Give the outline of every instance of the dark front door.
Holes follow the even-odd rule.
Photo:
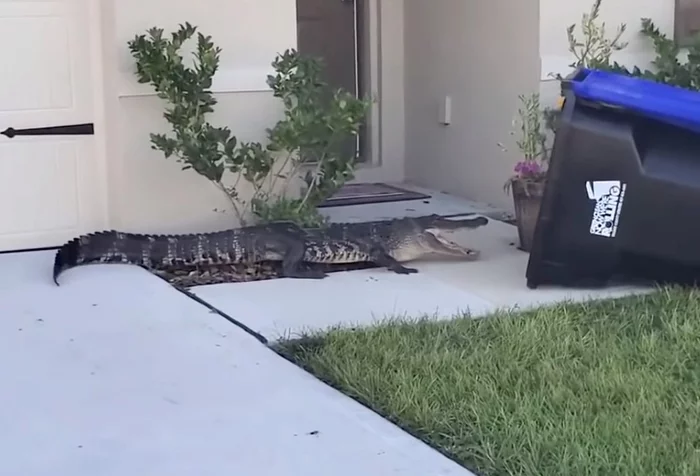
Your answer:
[[[364,20],[363,0],[297,0],[297,27],[298,41],[297,50],[302,54],[320,58],[324,65],[324,78],[332,88],[343,88],[356,96],[363,95],[362,86],[359,81],[361,64],[358,51],[363,43],[362,27]],[[356,153],[358,149],[358,140],[348,140],[348,152]],[[363,160],[362,156],[358,159]]]

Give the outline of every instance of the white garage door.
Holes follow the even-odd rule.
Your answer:
[[[0,132],[13,128],[17,133],[13,139],[0,134],[0,251],[56,246],[80,233],[92,231],[102,223],[105,213],[103,207],[104,187],[100,180],[100,168],[93,135],[67,135],[55,134],[25,135],[29,129],[93,123],[93,97],[88,0],[64,0],[46,1],[24,0],[0,0],[0,101]]]

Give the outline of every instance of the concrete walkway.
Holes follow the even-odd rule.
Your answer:
[[[167,283],[135,267],[112,265],[84,267],[64,274],[59,288],[50,281],[53,252],[0,255],[0,420],[1,474],[22,476],[227,475],[383,476],[470,475],[468,471],[273,353],[262,344],[221,317],[170,287]],[[303,295],[286,305],[304,307]]]
[[[456,232],[452,238],[461,244],[479,249],[482,253],[480,259],[474,262],[432,261],[412,263],[421,272],[410,275],[398,275],[385,269],[377,269],[336,273],[321,281],[285,279],[193,287],[192,293],[271,340],[298,336],[303,333],[340,325],[353,326],[371,325],[387,318],[419,318],[450,319],[461,313],[478,317],[504,309],[524,309],[561,302],[611,298],[647,292],[652,288],[633,286],[618,286],[601,289],[574,289],[548,286],[532,290],[526,287],[525,272],[529,255],[517,249],[517,228],[493,219],[489,224],[476,230]]]

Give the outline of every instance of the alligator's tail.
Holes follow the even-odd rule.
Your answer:
[[[64,244],[56,253],[53,272],[54,281],[58,286],[58,277],[62,272],[77,266],[93,263],[113,263],[132,264],[148,269],[161,269],[170,266],[201,264],[230,264],[239,262],[247,257],[247,251],[255,249],[251,243],[242,243],[239,234],[231,230],[200,234],[160,235],[127,233],[111,230],[83,235]]]
[[[170,237],[164,236],[125,233],[110,230],[82,235],[64,244],[57,252],[55,256],[53,271],[54,282],[58,285],[58,278],[61,273],[73,267],[93,263],[115,263],[132,264],[149,268],[155,266],[167,256],[170,247],[168,245]]]

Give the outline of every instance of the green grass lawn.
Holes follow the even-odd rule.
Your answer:
[[[700,292],[668,289],[649,296],[578,305],[572,304],[477,320],[459,319],[448,322],[419,321],[411,324],[393,322],[363,330],[336,330],[280,344],[276,349],[328,383],[377,411],[481,476],[504,475],[560,476],[565,475],[700,475]]]

